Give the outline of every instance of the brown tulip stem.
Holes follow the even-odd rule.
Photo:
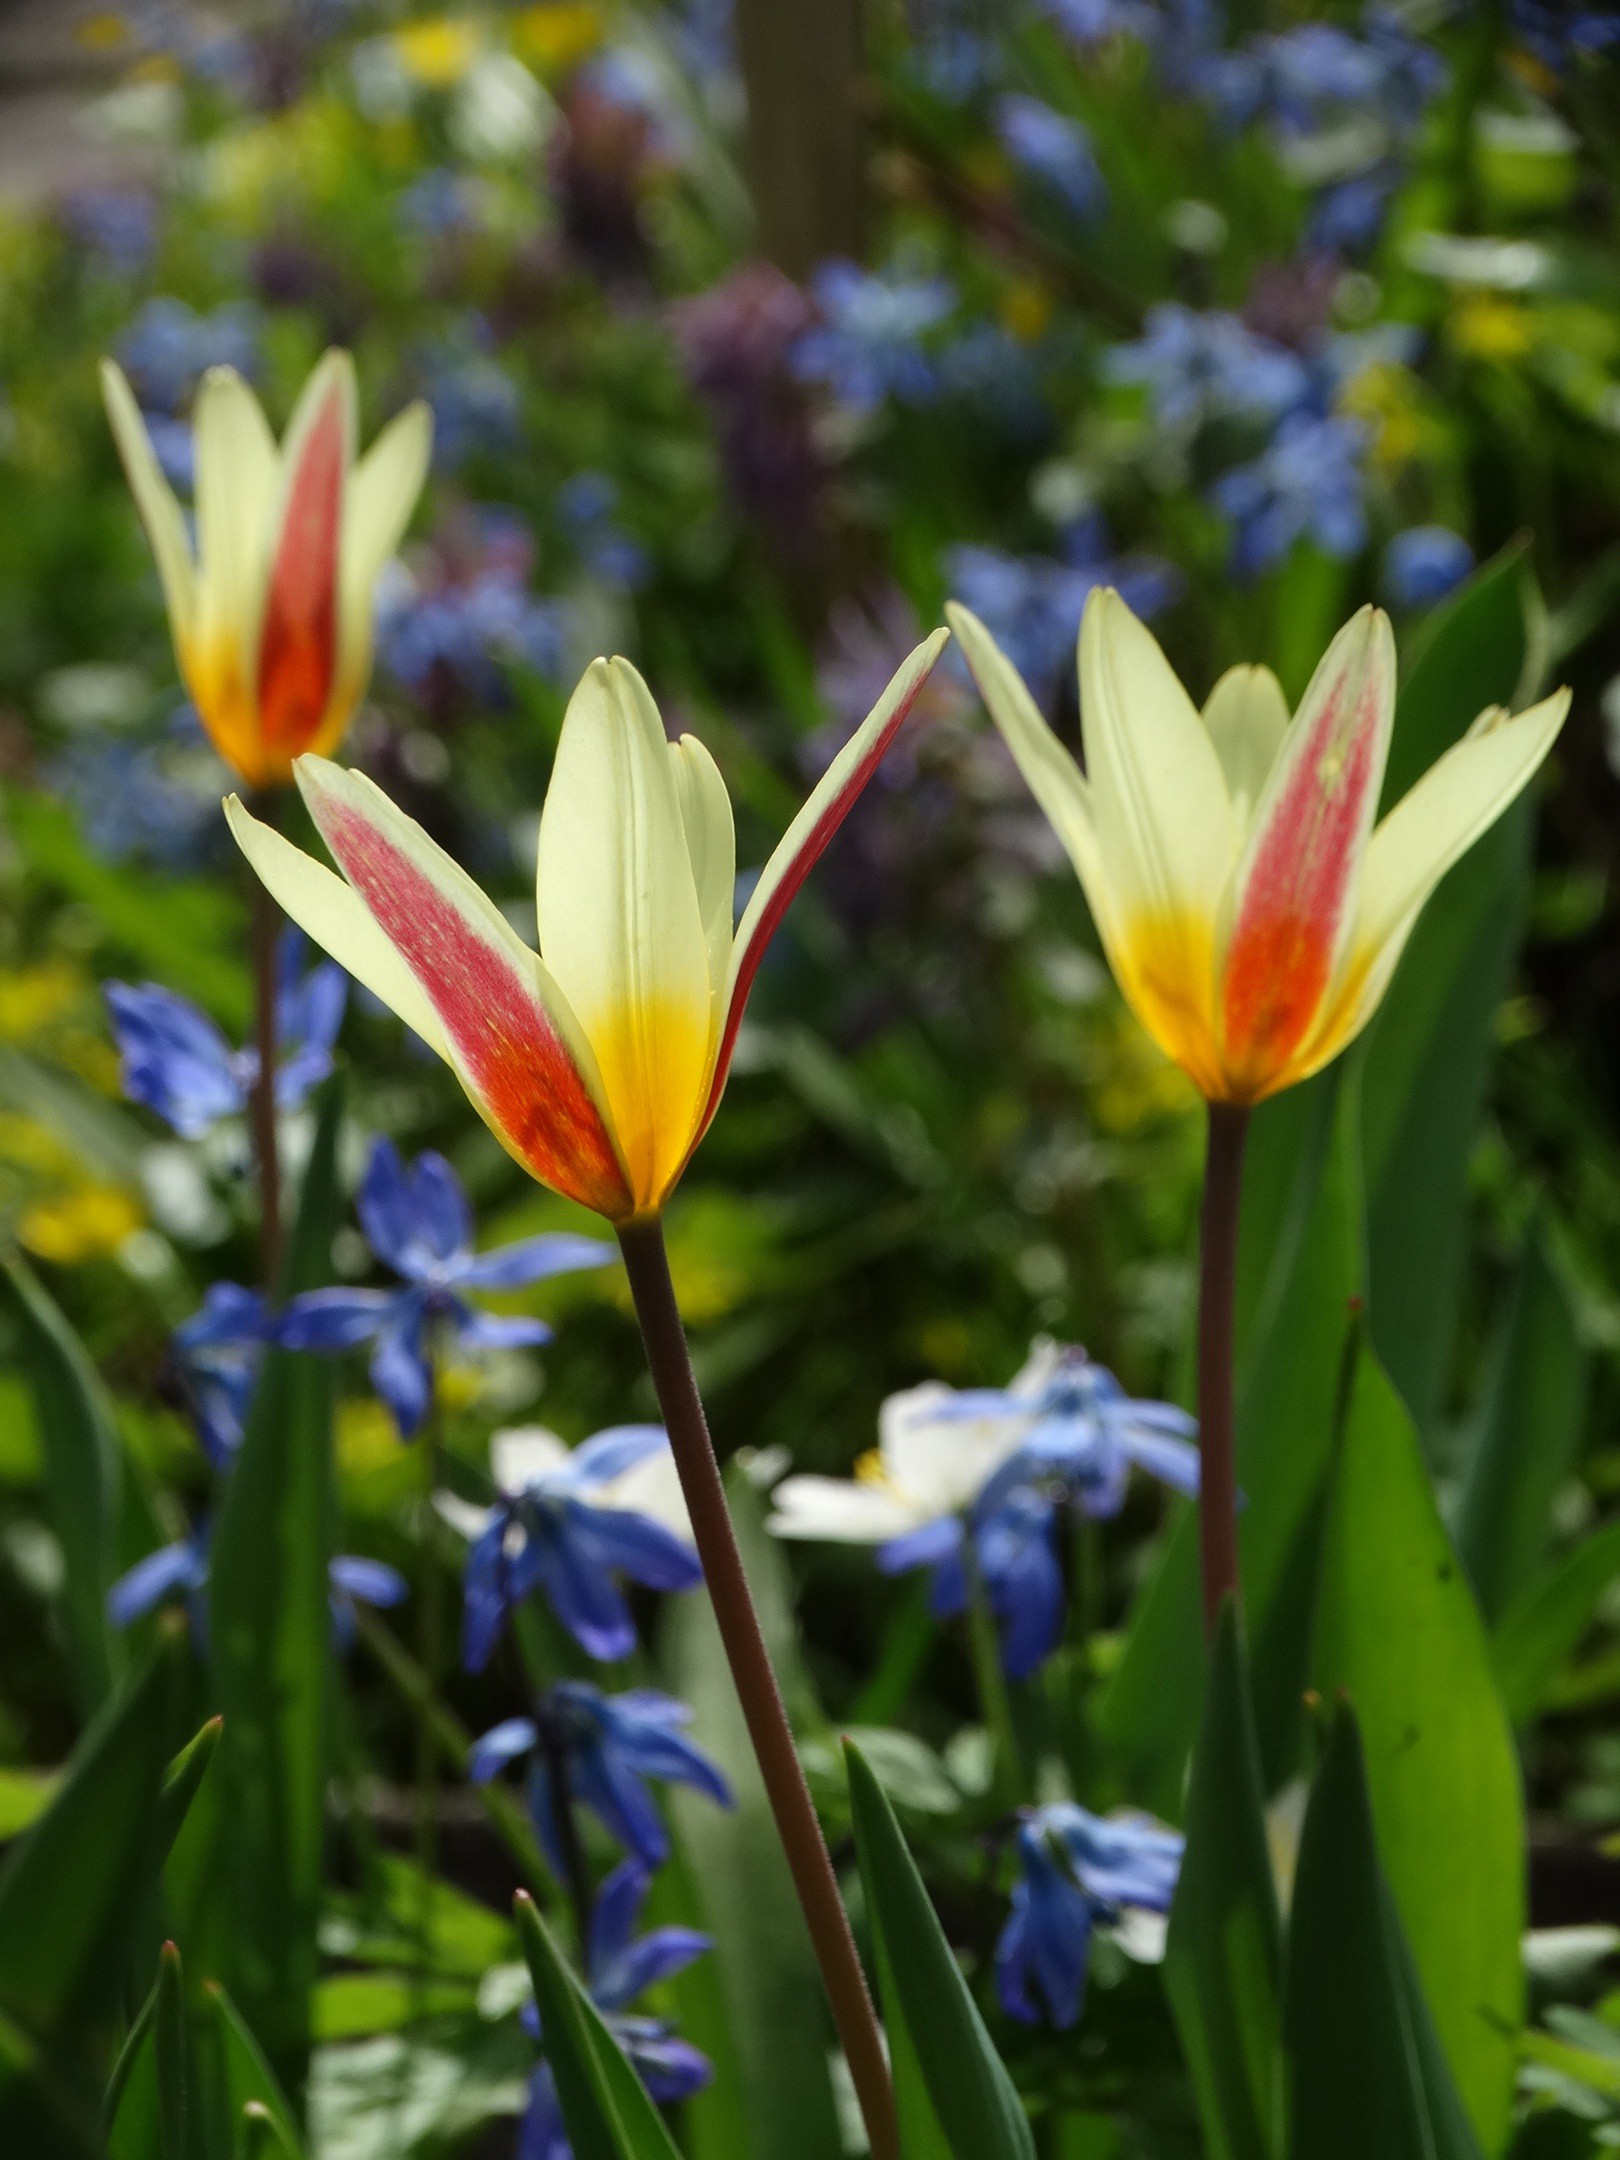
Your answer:
[[[1243,1160],[1249,1113],[1245,1106],[1213,1102],[1208,1105],[1208,1140],[1202,1210],[1198,1326],[1198,1407],[1201,1463],[1199,1500],[1203,1604],[1206,1635],[1212,1637],[1224,1597],[1241,1600],[1237,1523],[1234,1416],[1234,1332],[1236,1268]]]
[[[251,949],[255,996],[254,1039],[258,1057],[258,1073],[251,1093],[250,1112],[261,1208],[261,1271],[266,1292],[273,1297],[277,1293],[282,1241],[282,1217],[275,1091],[278,1043],[276,943],[280,924],[280,910],[262,882],[255,875],[251,880]],[[273,799],[262,795],[253,805],[254,814],[273,825]]]
[[[799,1898],[867,2130],[873,2160],[900,2160],[894,2097],[881,2032],[747,1581],[673,1289],[661,1223],[657,1217],[619,1225],[618,1235],[651,1372],[676,1463],[712,1605],[767,1795]]]

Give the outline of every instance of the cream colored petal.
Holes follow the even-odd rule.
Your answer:
[[[899,1498],[877,1485],[805,1474],[789,1477],[775,1488],[766,1527],[777,1537],[861,1544],[881,1544],[916,1527],[921,1518]]]
[[[190,638],[195,620],[195,574],[184,514],[158,464],[136,401],[121,370],[108,359],[101,364],[102,391],[113,434],[158,568],[177,651],[184,669],[184,646]]]
[[[1083,616],[1079,651],[1081,711],[1090,807],[1111,910],[1125,927],[1142,918],[1168,925],[1207,923],[1215,917],[1237,853],[1238,837],[1221,762],[1206,727],[1152,635],[1112,589],[1092,593]],[[1197,939],[1189,941],[1187,965],[1203,966]]]
[[[587,670],[568,707],[540,825],[537,891],[541,951],[591,1043],[633,1191],[644,1208],[657,1207],[685,1159],[707,1096],[717,1030],[707,945],[671,758],[657,710],[637,671],[623,660],[598,661]]]
[[[572,1452],[562,1438],[543,1426],[525,1426],[505,1429],[492,1434],[490,1445],[490,1470],[498,1491],[508,1495],[520,1494],[530,1483],[564,1468]]]
[[[1570,691],[1563,689],[1515,718],[1496,707],[1481,715],[1467,735],[1442,756],[1395,806],[1373,833],[1364,863],[1356,942],[1376,944],[1425,901],[1443,875],[1503,813],[1533,777],[1555,742],[1569,710]]]
[[[736,873],[734,823],[728,791],[713,757],[699,739],[687,733],[668,747],[709,957],[710,980],[717,1003],[724,995],[731,954]]]
[[[596,1490],[593,1503],[606,1508],[629,1511],[648,1517],[689,1543],[695,1540],[673,1452],[667,1446],[651,1454]]]
[[[406,962],[383,933],[358,893],[342,878],[249,813],[234,794],[224,804],[228,827],[254,870],[284,913],[448,1062],[450,1054],[431,1001]]]
[[[1266,783],[1289,723],[1289,709],[1280,683],[1269,667],[1240,665],[1228,669],[1215,685],[1203,709],[1203,721],[1219,757],[1239,832],[1246,830]]]
[[[1045,720],[1019,675],[980,620],[961,604],[950,602],[945,610],[988,711],[1012,754],[1025,781],[1071,859],[1085,888],[1095,917],[1107,909],[1085,776]]]
[[[989,1476],[1020,1444],[1030,1425],[1026,1416],[957,1417],[946,1414],[958,1401],[954,1391],[937,1383],[927,1383],[886,1399],[879,1419],[881,1460],[888,1483],[925,1520],[966,1507],[975,1499]]]
[[[211,668],[225,674],[230,654],[242,685],[252,685],[256,677],[256,658],[273,545],[273,522],[281,472],[274,442],[256,397],[233,369],[216,367],[206,373],[194,406],[195,494],[199,561],[197,637]]]

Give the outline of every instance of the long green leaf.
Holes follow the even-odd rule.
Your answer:
[[[1264,1798],[1240,1625],[1230,1599],[1222,1610],[1211,1663],[1201,1734],[1193,1759],[1186,1819],[1187,1845],[1169,1921],[1163,1976],[1192,2078],[1210,2160],[1272,2160],[1280,2146],[1280,1930],[1264,1814]]]
[[[1315,1677],[1323,1696],[1346,1695],[1357,1711],[1384,1868],[1457,2086],[1487,2150],[1496,2150],[1505,2135],[1514,2087],[1514,2040],[1523,2012],[1524,1822],[1517,1760],[1476,1606],[1437,1511],[1412,1421],[1371,1352],[1364,1353],[1356,1370],[1330,1514],[1321,1581]]]
[[[731,2160],[838,2160],[843,2150],[828,2067],[833,2035],[813,1955],[708,1597],[703,1591],[668,1604],[663,1645],[670,1686],[694,1711],[692,1737],[721,1765],[736,1795],[736,1810],[722,1814],[707,1798],[676,1787],[671,1794],[677,1836],[714,1954],[693,1971],[692,1987],[705,1978],[721,1999],[715,2083],[688,2110],[695,2151],[723,2150]],[[798,1660],[788,1584],[780,1550],[764,1533],[759,1494],[735,1470],[727,1479],[733,1521],[763,1626],[788,1699],[802,1705],[811,1692]],[[692,2028],[706,2048],[716,2035]]]
[[[846,1741],[850,1797],[863,1884],[880,1949],[879,1978],[892,2049],[914,2055],[935,2121],[955,2160],[1034,2160],[1034,2145],[1025,2111],[992,2043],[906,1845],[887,1795],[856,1746]]]
[[[1548,1248],[1545,1226],[1537,1220],[1527,1236],[1461,1488],[1456,1517],[1457,1547],[1488,1625],[1493,1625],[1538,1573],[1551,1527],[1553,1504],[1574,1463],[1584,1421],[1587,1380],[1586,1362],[1569,1293]]]
[[[1479,2147],[1447,2070],[1380,1866],[1360,1740],[1353,1713],[1340,1707],[1311,1794],[1300,1845],[1291,1910],[1283,2021],[1288,2070],[1289,2160],[1479,2160]]]
[[[55,1800],[0,1868],[0,2011],[35,2045],[65,2089],[76,2091],[94,2118],[114,2049],[117,2012],[143,1904],[163,1856],[157,1814],[177,1695],[179,1646],[167,1632],[158,1651],[137,1679],[107,1705],[81,1741]],[[0,2120],[32,2124],[41,2155],[54,2151],[37,2080],[23,2080],[0,2092]],[[35,2151],[23,2138],[16,2150]]]
[[[1535,1715],[1560,1670],[1578,1646],[1606,1589],[1620,1574],[1620,1522],[1613,1522],[1578,1546],[1561,1564],[1531,1584],[1509,1607],[1496,1628],[1490,1647],[1492,1667],[1509,1715],[1519,1725]]]
[[[520,1937],[534,1986],[546,2056],[552,2069],[575,2160],[679,2160],[679,2154],[656,2109],[592,2003],[564,1962],[531,1899],[521,1891],[514,1903]]]
[[[267,1357],[215,1531],[210,1580],[210,1629],[218,1697],[225,1721],[220,1751],[225,1916],[216,1975],[226,1979],[288,2092],[301,2093],[306,2073],[324,1832],[330,1643],[328,1569],[333,1540],[332,1379],[328,1360],[273,1350]],[[340,1085],[326,1087],[287,1262],[288,1292],[326,1280],[336,1219],[336,1143],[341,1111]]]
[[[1426,1437],[1433,1428],[1449,1374],[1466,1241],[1465,1193],[1468,1161],[1483,1104],[1497,1009],[1507,988],[1527,904],[1532,809],[1525,802],[1497,824],[1447,877],[1426,907],[1368,1035],[1361,1077],[1368,1231],[1370,1323],[1378,1353]],[[1431,619],[1399,694],[1384,794],[1386,810],[1457,741],[1485,706],[1513,703],[1527,665],[1526,572],[1522,543],[1494,558]]]
[[[164,2160],[185,2160],[189,2093],[189,2053],[182,1963],[177,1949],[171,1941],[165,1944],[160,1954],[152,2032],[156,2070],[160,2147]]]
[[[214,1981],[205,1981],[202,1989],[203,1999],[213,2012],[214,2039],[222,2096],[222,2111],[228,2124],[237,2122],[249,2106],[261,2109],[276,2122],[285,2150],[301,2157],[302,2150],[296,2129],[292,2108],[258,2042],[223,1986]]]
[[[1301,1692],[1308,1677],[1309,1620],[1346,1337],[1364,1277],[1355,1088],[1329,1075],[1299,1091],[1302,1104],[1273,1117],[1270,1104],[1255,1118],[1257,1147],[1246,1176],[1240,1260],[1248,1352],[1237,1387],[1238,1474],[1245,1501],[1240,1534],[1256,1718],[1268,1790],[1287,1778],[1297,1762]],[[1145,1803],[1172,1819],[1181,1811],[1185,1765],[1197,1731],[1203,1672],[1196,1520],[1190,1512],[1175,1532],[1135,1614],[1120,1667],[1099,1707],[1099,1721],[1127,1765],[1130,1790]],[[1264,1197],[1252,1220],[1247,1213],[1251,1189]],[[1268,1237],[1278,1245],[1270,1267],[1262,1254]]]
[[[0,1280],[17,1323],[23,1372],[32,1395],[43,1452],[46,1510],[64,1561],[63,1611],[76,1694],[86,1716],[105,1702],[120,1662],[106,1614],[106,1597],[115,1573],[120,1459],[118,1442],[99,1377],[64,1317],[20,1256],[0,1256]]]

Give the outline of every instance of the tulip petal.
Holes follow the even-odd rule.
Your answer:
[[[707,948],[711,986],[717,1002],[723,996],[731,955],[735,882],[735,842],[732,809],[724,781],[711,754],[699,739],[687,733],[669,747],[680,809]]]
[[[751,986],[770,941],[798,890],[837,832],[905,720],[950,636],[942,627],[915,648],[894,675],[876,706],[839,751],[766,863],[738,927],[731,954],[722,1038],[699,1134],[718,1105]]]
[[[659,1205],[688,1154],[707,1092],[717,1025],[708,949],[674,771],[661,719],[640,675],[627,662],[598,660],[588,669],[569,704],[541,819],[537,887],[541,953],[591,1044],[633,1196],[642,1210]]]
[[[1238,830],[1246,831],[1288,729],[1290,714],[1281,684],[1268,667],[1239,665],[1228,669],[1215,684],[1201,715],[1221,763]]]
[[[981,621],[961,604],[950,602],[945,610],[988,711],[1005,741],[1025,781],[1071,859],[1085,889],[1094,917],[1100,917],[1106,903],[1085,776],[1040,712],[1023,681]]]
[[[1253,1101],[1271,1090],[1314,1028],[1353,931],[1358,883],[1381,789],[1394,705],[1396,656],[1388,620],[1379,609],[1364,608],[1338,635],[1319,665],[1267,782],[1232,889],[1222,982],[1221,1026],[1226,1095]]]
[[[1362,1029],[1382,998],[1419,913],[1443,876],[1504,812],[1534,776],[1555,742],[1569,710],[1570,694],[1566,688],[1521,714],[1510,718],[1502,708],[1489,708],[1408,792],[1375,830],[1367,848],[1354,933],[1333,999],[1290,1080],[1305,1077],[1335,1056]]]
[[[357,892],[340,877],[251,814],[234,794],[225,802],[225,814],[233,836],[259,878],[285,914],[317,941],[344,969],[390,1009],[448,1063],[451,1056],[432,1004],[413,972],[384,935]]]
[[[450,1060],[470,1097],[499,1140],[537,1179],[615,1219],[631,1212],[632,1198],[601,1104],[600,1083],[589,1046],[558,984],[472,880],[368,779],[307,755],[296,763],[295,775],[312,817],[340,867],[432,1003]]]
[[[156,562],[179,656],[184,666],[184,648],[192,630],[196,609],[195,574],[184,514],[157,461],[135,399],[121,370],[111,360],[102,360],[101,373],[103,396],[114,436]]]
[[[390,421],[349,476],[345,505],[339,574],[339,645],[337,671],[326,714],[308,749],[323,755],[335,747],[365,689],[371,669],[376,580],[406,531],[427,475],[432,447],[432,409],[418,400]]]
[[[275,540],[257,656],[257,689],[263,740],[272,760],[289,760],[311,745],[327,711],[337,671],[339,578],[346,478],[354,454],[356,398],[353,365],[347,353],[329,352],[306,384],[288,431],[282,457],[281,495],[274,526]]]

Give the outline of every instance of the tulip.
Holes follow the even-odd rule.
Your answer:
[[[1117,982],[1141,1024],[1209,1101],[1209,1134],[1202,1213],[1198,1343],[1201,1559],[1206,1633],[1240,1590],[1232,1368],[1236,1259],[1245,1131],[1250,1107],[1322,1069],[1362,1031],[1379,1005],[1424,903],[1447,871],[1514,801],[1548,754],[1569,709],[1565,690],[1517,716],[1490,707],[1379,822],[1395,698],[1395,650],[1387,616],[1366,606],[1333,639],[1292,720],[1278,679],[1264,667],[1234,667],[1219,679],[1200,716],[1150,633],[1111,589],[1088,598],[1078,643],[1085,772],[1060,744],[983,624],[959,605],[948,611],[986,705],[1077,870]]]
[[[445,1058],[495,1136],[536,1179],[621,1224],[657,1215],[718,1107],[754,973],[786,908],[892,740],[946,639],[942,630],[913,653],[825,775],[763,870],[740,924],[733,933],[734,842],[731,805],[714,759],[690,734],[672,745],[641,675],[625,660],[594,662],[569,704],[540,824],[537,957],[460,868],[370,781],[311,755],[296,761],[294,778],[343,875],[341,879],[252,817],[233,796],[226,812],[242,849],[283,909]]]
[[[129,384],[112,361],[102,362],[103,391],[115,438],[160,572],[180,672],[216,750],[251,789],[285,784],[296,756],[336,749],[366,687],[371,667],[374,587],[407,525],[426,475],[431,441],[431,412],[418,402],[397,416],[356,464],[356,393],[352,361],[345,352],[327,353],[305,386],[279,451],[254,394],[232,368],[216,366],[205,375],[194,407],[196,544],[193,550],[185,516],[161,470]]]
[[[1376,825],[1394,710],[1395,654],[1387,616],[1367,606],[1334,639],[1291,722],[1279,681],[1266,667],[1234,667],[1219,680],[1200,716],[1152,636],[1114,591],[1098,591],[1086,604],[1079,647],[1084,773],[1061,745],[982,623],[959,606],[948,612],[990,713],[1076,868],[1120,989],[1147,1032],[1211,1102],[1250,1106],[1323,1068],[1365,1027],[1383,996],[1422,906],[1444,874],[1522,791],[1552,747],[1569,706],[1565,690],[1515,717],[1493,706]]]

